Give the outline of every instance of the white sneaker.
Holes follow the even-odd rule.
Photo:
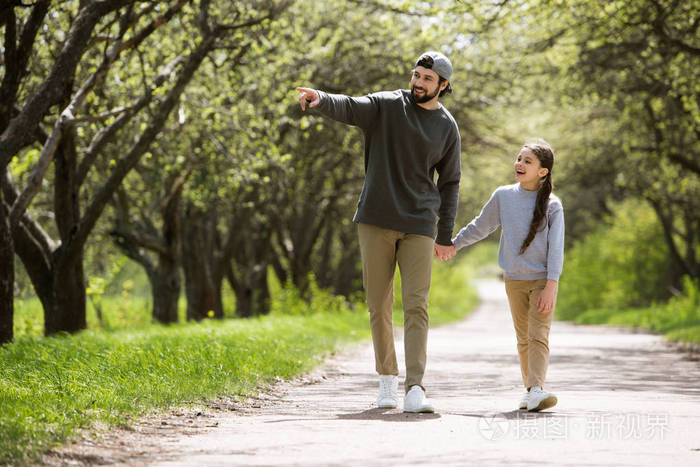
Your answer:
[[[380,383],[379,392],[377,400],[377,406],[380,408],[396,408],[398,405],[398,397],[397,393],[398,389],[398,376],[390,375],[380,375]]]
[[[413,385],[407,393],[404,400],[404,412],[421,413],[434,413],[434,408],[425,396],[424,390],[419,385]]]
[[[519,409],[527,409],[529,398],[530,392],[526,390],[523,395],[519,403]]]
[[[535,386],[530,389],[529,398],[527,405],[527,410],[535,412],[547,409],[556,405],[558,401],[557,397],[553,394],[543,390],[540,386]]]

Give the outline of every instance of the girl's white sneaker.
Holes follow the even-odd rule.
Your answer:
[[[557,404],[558,400],[554,394],[543,390],[540,386],[533,386],[529,392],[529,399],[527,405],[527,410],[534,412],[544,410]]]
[[[529,400],[529,395],[530,395],[529,391],[526,390],[521,399],[519,405],[519,409],[527,409]]]

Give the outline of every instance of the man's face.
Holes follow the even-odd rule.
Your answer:
[[[413,71],[411,82],[410,81],[412,95],[416,103],[422,103],[427,102],[438,96],[440,92],[439,75],[432,70],[418,65]]]

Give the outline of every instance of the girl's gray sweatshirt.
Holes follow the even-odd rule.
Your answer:
[[[544,278],[558,280],[563,268],[564,248],[564,220],[563,209],[560,199],[554,195],[550,195],[545,221],[524,253],[519,255],[520,248],[528,233],[537,196],[537,191],[524,190],[519,183],[497,188],[478,216],[459,232],[453,240],[455,247],[459,249],[477,242],[488,236],[500,226],[502,227],[500,239],[498,261],[500,266],[504,271],[505,278],[517,280],[532,280]]]

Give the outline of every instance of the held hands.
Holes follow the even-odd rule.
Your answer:
[[[456,252],[456,247],[453,245],[448,246],[442,245],[435,243],[434,246],[434,253],[435,257],[441,261],[445,261],[455,256]]]
[[[298,98],[302,111],[305,111],[307,107],[312,108],[316,106],[320,103],[320,97],[317,91],[308,88],[298,87],[295,89],[300,93]]]
[[[537,311],[540,313],[545,314],[553,311],[555,307],[557,294],[558,282],[555,280],[548,280],[546,286],[540,294],[537,300]]]

